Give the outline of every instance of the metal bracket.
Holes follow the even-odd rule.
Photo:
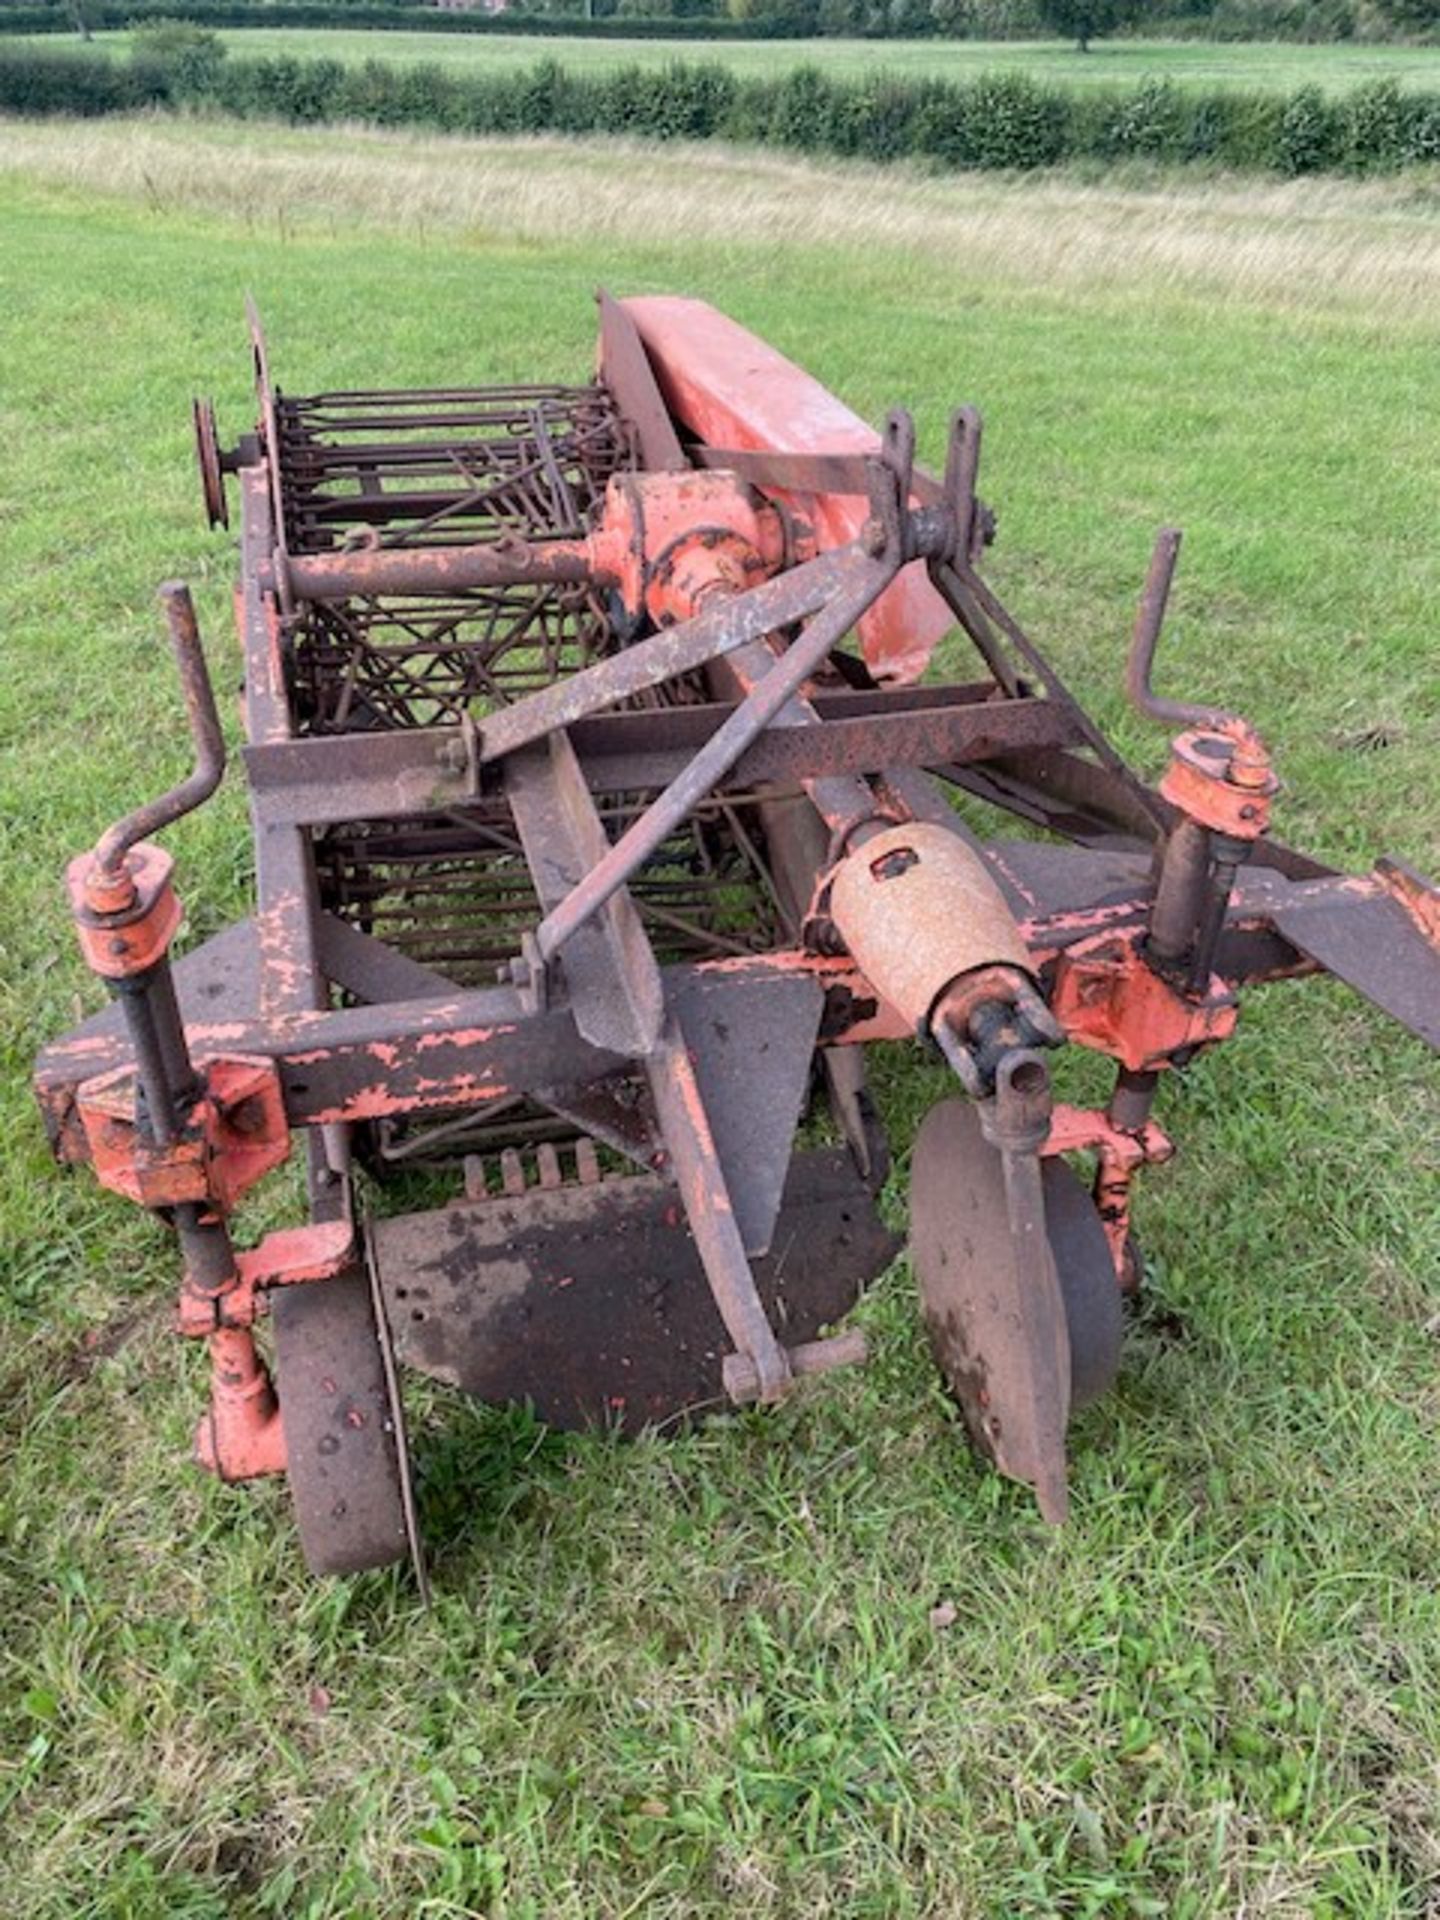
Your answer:
[[[242,1329],[250,1327],[267,1310],[266,1292],[274,1287],[323,1281],[353,1266],[357,1253],[354,1225],[348,1213],[340,1218],[275,1231],[265,1236],[254,1249],[236,1253],[234,1283],[218,1292],[207,1292],[188,1284],[182,1291],[178,1322],[179,1332],[188,1337],[206,1337],[220,1328]]]
[[[1057,960],[1050,1007],[1071,1041],[1104,1053],[1136,1072],[1172,1065],[1176,1057],[1229,1037],[1238,1019],[1237,995],[1217,976],[1209,976],[1195,994],[1181,993],[1146,961],[1134,931],[1096,934],[1065,949]]]
[[[279,1073],[271,1060],[241,1056],[212,1059],[203,1066],[203,1090],[168,1140],[156,1139],[136,1066],[124,1066],[85,1082],[78,1091],[76,1106],[96,1175],[102,1185],[148,1208],[172,1207],[190,1203],[212,1205],[225,1214],[245,1192],[288,1157],[290,1136]]]

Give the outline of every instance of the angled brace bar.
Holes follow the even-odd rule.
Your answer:
[[[732,1398],[754,1398],[774,1403],[785,1395],[792,1378],[791,1362],[775,1335],[758,1294],[736,1219],[695,1071],[678,1019],[672,1013],[667,1019],[657,1047],[645,1064],[670,1163],[715,1304],[736,1351],[723,1362],[722,1377]]]
[[[994,630],[998,629],[1045,695],[1072,717],[1083,740],[1101,766],[1119,781],[1135,805],[1159,826],[1162,818],[1153,797],[1081,707],[1049,662],[1041,654],[971,564],[942,559],[931,562],[931,579],[1007,693],[1022,691],[1012,666],[1004,660]]]
[[[605,903],[594,922],[580,929],[566,954],[566,976],[575,1022],[585,1040],[644,1059],[666,1150],[714,1301],[736,1351],[727,1360],[724,1378],[733,1397],[781,1398],[791,1382],[791,1366],[773,1331],[757,1290],[690,1049],[675,1010],[666,1015],[660,972],[630,895],[620,886]],[[506,789],[542,904],[566,893],[607,841],[569,737],[562,729],[545,743],[514,755],[507,768]]]
[[[592,867],[585,879],[542,921],[534,937],[540,959],[549,962],[711,791],[899,571],[895,558],[864,558],[855,587],[831,600],[811,621],[797,641],[769,669],[678,776]],[[764,587],[742,599],[757,599]]]
[[[480,760],[486,764],[630,697],[699,668],[741,646],[817,613],[838,597],[853,592],[852,582],[868,580],[875,564],[858,546],[837,548],[742,594],[727,598],[681,624],[655,634],[602,661],[558,681],[480,720]]]

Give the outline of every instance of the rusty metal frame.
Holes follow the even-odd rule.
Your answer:
[[[249,1331],[271,1289],[358,1273],[366,1256],[350,1179],[357,1143],[390,1159],[481,1136],[508,1154],[507,1191],[540,1112],[639,1162],[674,1189],[728,1341],[723,1381],[732,1400],[778,1400],[795,1377],[861,1357],[855,1337],[784,1341],[756,1288],[812,1059],[820,1063],[856,1162],[874,1175],[858,1049],[874,1039],[933,1038],[981,1103],[985,1136],[1001,1155],[1016,1241],[1043,1243],[1040,1154],[1093,1153],[1096,1199],[1119,1280],[1132,1285],[1131,1177],[1171,1151],[1149,1115],[1158,1075],[1231,1031],[1239,986],[1329,968],[1439,1045],[1440,899],[1418,876],[1391,864],[1355,880],[1268,839],[1273,776],[1262,742],[1236,716],[1156,700],[1149,683],[1179,536],[1159,538],[1131,642],[1130,691],[1146,712],[1186,724],[1158,792],[1128,768],[978,570],[993,519],[976,495],[979,415],[955,414],[943,481],[919,472],[909,417],[893,414],[870,454],[709,447],[672,417],[631,312],[600,296],[600,378],[589,386],[281,395],[252,309],[259,430],[225,453],[207,407],[196,407],[207,512],[223,519],[225,474],[239,479],[245,738],[256,861],[254,920],[170,967],[179,914],[166,855],[138,838],[211,792],[224,765],[189,603],[167,602],[199,755],[191,781],[113,828],[70,875],[81,943],[118,1005],[41,1053],[35,1084],[58,1157],[92,1161],[105,1183],[173,1216],[186,1258],[183,1330],[209,1340],[216,1386],[201,1455],[227,1478],[285,1467],[283,1426]],[[907,872],[924,849],[970,880],[1011,931],[969,981],[887,1000],[842,929],[838,874]],[[840,646],[908,568],[972,645],[985,677],[952,685],[880,685]],[[236,1256],[225,1219],[237,1195],[283,1157],[296,1130],[307,1139],[310,1224]],[[739,501],[738,514],[685,535],[709,559],[683,591],[625,507],[666,475],[678,500]],[[1104,1112],[1054,1108],[1038,1054],[1062,1032],[1117,1062],[1115,1093]],[[943,795],[945,783],[1073,844],[976,846]],[[1031,1480],[1051,1515],[1064,1511],[1063,1446],[1044,1390]],[[786,498],[850,495],[853,538],[820,552]],[[718,1073],[714,1035],[765,1031]],[[1048,1252],[1030,1278],[1045,1283],[1048,1352],[1059,1298]],[[747,1132],[778,1162],[760,1178],[744,1157]],[[1004,1031],[990,1064],[975,1035]]]
[[[471,1101],[481,1106],[562,1081],[584,1086],[622,1071],[625,1057],[582,1040],[569,1007],[528,1008],[517,987],[503,986],[465,993],[327,915],[320,915],[314,943],[327,979],[357,994],[363,1004],[327,1011],[294,1008],[214,1021],[187,1018],[187,1032],[197,1061],[234,1054],[273,1062],[280,1073],[289,1123],[297,1128],[382,1116],[413,1107],[444,1109]],[[1218,970],[1236,985],[1256,985],[1313,972],[1317,967],[1275,925],[1289,904],[1313,910],[1323,904],[1382,903],[1389,899],[1383,884],[1336,876],[1326,882],[1291,883],[1253,872],[1241,878]],[[817,981],[826,999],[821,1031],[828,1046],[907,1037],[849,957],[784,949],[663,969],[667,1001],[691,978],[743,984],[801,972]],[[1021,934],[1042,971],[1071,949],[1107,936],[1136,946],[1144,937],[1153,895],[1126,889],[1082,907],[1038,910],[1007,868],[1026,848],[997,849],[997,876],[1010,893]],[[34,1082],[55,1145],[65,1159],[87,1158],[73,1126],[77,1093],[86,1082],[127,1067],[134,1058],[121,1028],[96,1024],[41,1050]]]

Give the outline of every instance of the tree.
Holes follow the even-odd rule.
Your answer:
[[[819,0],[726,0],[729,18],[749,22],[760,33],[779,33],[801,37],[815,36],[818,30]]]
[[[182,19],[158,18],[137,23],[132,30],[132,59],[153,65],[166,75],[178,98],[202,98],[214,91],[227,50],[218,33]]]
[[[1133,21],[1141,11],[1139,0],[1038,0],[1039,11],[1046,24],[1060,37],[1075,40],[1079,52],[1087,53],[1091,39],[1100,38]]]
[[[1395,28],[1404,33],[1428,33],[1440,27],[1440,0],[1378,0],[1380,14]]]

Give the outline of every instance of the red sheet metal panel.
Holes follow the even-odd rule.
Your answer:
[[[687,435],[707,445],[746,451],[855,454],[879,451],[879,434],[806,372],[744,328],[703,301],[673,296],[646,296],[623,302],[642,339],[667,405]],[[858,624],[867,666],[881,680],[905,682],[920,677],[938,640],[954,622],[948,608],[929,583],[921,563],[909,566]],[[854,540],[867,514],[867,503],[860,497],[773,492],[813,527],[822,550]]]

